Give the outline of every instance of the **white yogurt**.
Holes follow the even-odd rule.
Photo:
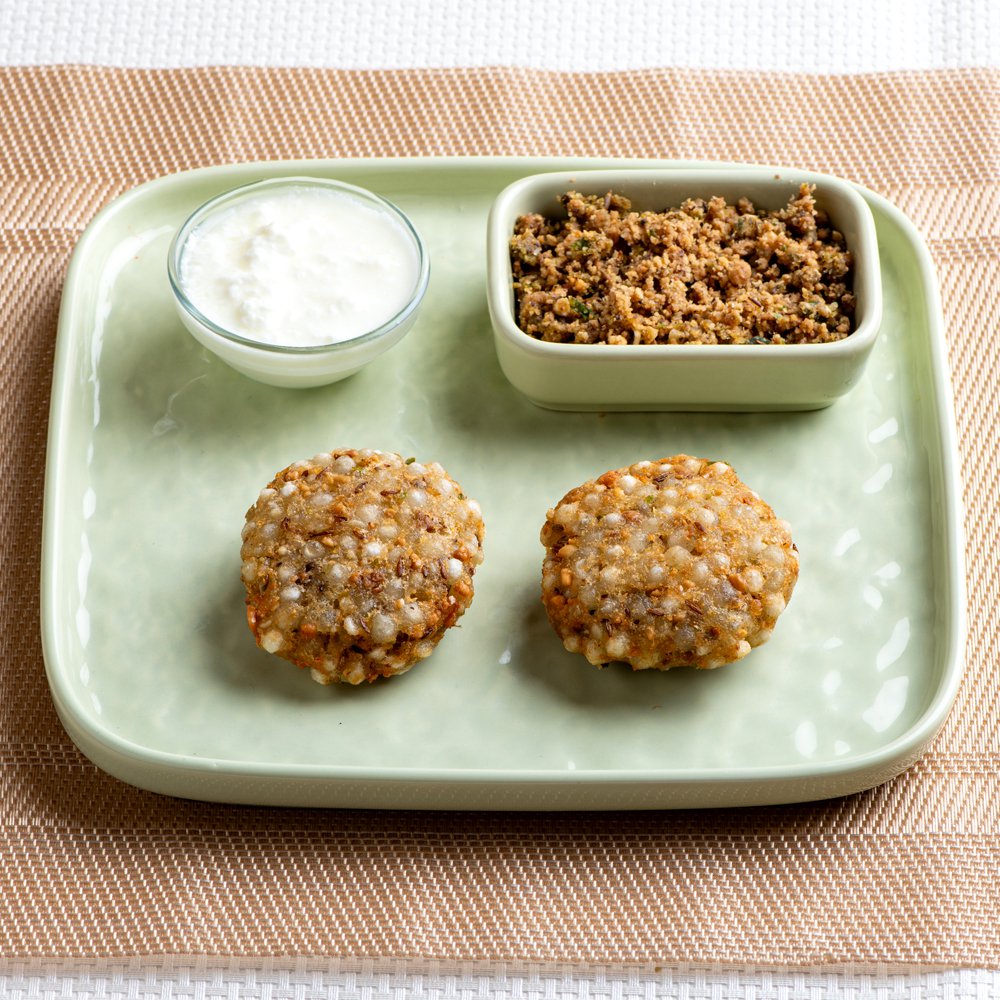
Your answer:
[[[380,327],[403,309],[413,296],[420,270],[419,252],[412,236],[398,216],[343,191],[302,185],[281,187],[242,200],[209,215],[187,236],[179,266],[180,285],[188,299],[204,316],[223,329],[258,343],[294,347],[315,347],[350,340]]]

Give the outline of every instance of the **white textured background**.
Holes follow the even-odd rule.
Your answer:
[[[144,67],[220,64],[288,65],[357,68],[517,65],[563,70],[612,70],[670,66],[822,72],[851,72],[1000,65],[1000,0],[621,0],[214,0],[0,0],[0,64],[75,62]]]
[[[350,68],[401,68],[514,65],[561,70],[622,70],[669,66],[842,73],[1000,65],[1000,0],[682,0],[229,0],[0,0],[0,64],[84,63],[138,67],[173,67],[224,64]],[[697,1000],[952,1000],[1000,1000],[1000,970],[810,969],[801,971],[683,966],[641,970],[513,968],[509,966],[453,967],[420,961],[228,960],[140,957],[128,961],[0,962],[0,1000],[405,1000],[652,1000],[663,997]]]
[[[885,969],[865,971],[843,969],[801,971],[701,966],[666,966],[655,969],[606,969],[544,966],[521,969],[473,964],[454,966],[445,963],[300,959],[266,961],[168,958],[147,961],[80,963],[75,967],[26,962],[5,970],[0,963],[0,995],[7,1000],[321,1000],[574,1000],[655,1000],[662,997],[683,1000],[973,1000],[996,1000],[1000,995],[1000,982],[994,974],[967,970],[902,973]]]

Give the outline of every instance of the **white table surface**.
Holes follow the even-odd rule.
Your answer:
[[[0,0],[0,65],[75,63],[136,67],[173,67],[221,64],[380,68],[516,65],[575,71],[635,69],[667,66],[842,73],[1000,65],[1000,0],[770,0],[760,3],[713,0],[269,0]],[[0,961],[0,1000],[51,1000],[86,997],[95,1000],[390,1000],[416,995],[431,1000],[514,1000],[650,1000],[657,997],[727,1000],[821,997],[879,1000],[1000,998],[1000,971],[960,969],[929,971],[839,967],[796,970],[670,964],[642,969],[450,964],[418,960],[222,959],[140,956],[125,960]],[[612,44],[602,53],[591,44],[544,45],[548,38],[583,42],[592,26],[614,22],[616,36],[634,38],[631,49]]]

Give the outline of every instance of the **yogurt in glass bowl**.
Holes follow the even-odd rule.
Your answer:
[[[178,230],[168,251],[168,274],[179,318],[196,340],[237,371],[260,382],[283,387],[307,387],[330,383],[350,376],[401,340],[413,325],[429,279],[429,260],[419,235],[408,217],[390,202],[360,187],[320,177],[289,177],[252,183],[220,194],[199,207]]]

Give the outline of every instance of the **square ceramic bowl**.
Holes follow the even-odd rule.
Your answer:
[[[827,407],[857,383],[878,335],[882,310],[882,288],[875,226],[869,205],[851,184],[832,176],[765,166],[705,168],[612,169],[550,172],[526,177],[505,188],[494,201],[487,226],[487,292],[498,360],[508,380],[538,406],[565,410],[801,410]],[[816,204],[827,212],[854,256],[855,330],[840,342],[802,345],[592,345],[543,342],[526,334],[517,326],[509,245],[516,219],[525,213],[565,214],[557,198],[571,189],[586,195],[614,191],[631,199],[634,209],[661,211],[691,198],[723,197],[730,202],[746,196],[759,208],[773,210],[785,206],[803,182],[815,185]]]

